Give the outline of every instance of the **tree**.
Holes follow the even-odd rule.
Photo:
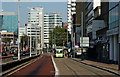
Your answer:
[[[59,26],[55,27],[51,32],[50,30],[50,37],[49,41],[51,46],[54,44],[57,46],[67,46],[67,30],[65,28],[61,27],[57,27]]]

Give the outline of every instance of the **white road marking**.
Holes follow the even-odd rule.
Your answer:
[[[55,70],[55,77],[58,77],[59,75],[59,71],[54,60],[52,54],[51,56],[52,60]]]

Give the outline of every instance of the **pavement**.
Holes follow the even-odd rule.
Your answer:
[[[82,60],[79,58],[73,58],[73,60],[77,61],[84,64],[89,65],[93,67],[94,67],[104,70],[108,71],[115,74],[120,75],[120,70],[118,70],[118,65],[114,64],[109,64],[98,62],[93,61],[89,60]]]

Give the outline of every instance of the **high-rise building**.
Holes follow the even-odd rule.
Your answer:
[[[49,14],[45,14],[44,17],[44,47],[46,47],[49,43],[49,30],[50,26],[49,21]]]
[[[3,19],[3,15],[0,15],[0,31],[2,31]]]
[[[120,11],[120,9],[119,11],[120,7],[120,3],[118,2],[109,2],[109,30],[107,31],[107,35],[109,38],[109,45],[110,43],[109,47],[110,45],[109,50],[109,58],[112,62],[113,61],[117,62],[119,60],[118,55],[120,54],[118,54],[120,50],[118,50],[119,48],[119,29],[120,23],[119,25],[120,21],[119,23]]]
[[[103,2],[101,2],[101,6],[97,6],[94,10],[94,15],[93,26],[93,30],[92,30],[94,33],[92,35],[93,40],[94,38],[93,42],[94,40],[93,46],[94,44],[94,50],[95,48],[94,52],[95,50],[94,55],[96,52],[96,58],[99,60],[103,61],[103,60],[107,62],[109,59],[109,49],[108,48],[109,44],[108,39],[109,41],[107,34],[108,27],[109,25],[108,26],[109,16],[109,12],[108,14],[109,10],[109,2],[106,1],[105,3],[104,0],[100,0]]]
[[[60,13],[48,13],[50,14],[45,14],[44,17],[44,47],[48,46],[49,42],[49,33],[52,29],[53,31],[53,27],[54,29],[57,25],[58,26],[62,27],[62,18]]]
[[[67,20],[68,24],[68,30],[71,35],[72,26],[72,22],[73,18],[72,18],[75,13],[76,15],[76,0],[68,0],[67,9],[68,15],[68,19],[67,17],[68,21]]]
[[[37,26],[41,28],[39,28],[40,30],[39,29],[40,33],[39,31],[40,35],[40,43],[41,41],[40,45],[41,43],[41,48],[43,48],[44,44],[44,17],[43,8],[41,7],[34,7],[29,9],[28,18],[28,23],[32,24],[31,25],[31,28]],[[29,26],[29,25],[28,24],[28,26]]]
[[[28,25],[27,28],[27,35],[30,36],[39,38],[40,37],[41,40],[41,37],[39,36],[42,36],[40,34],[41,30],[40,32],[40,27],[36,25],[30,24],[26,24]]]
[[[35,47],[35,49],[37,45],[37,49],[41,48],[42,44],[41,46],[41,30],[40,32],[41,28],[41,27],[37,25],[33,24],[26,24],[27,26],[26,25],[27,32],[27,36],[31,36],[32,40],[31,39],[32,43],[32,47]]]
[[[0,12],[0,31],[5,30],[8,32],[17,33],[18,33],[18,16],[13,12]]]
[[[86,35],[85,28],[85,22],[84,24],[85,20],[84,22],[85,16],[85,2],[76,2],[76,12],[75,21],[75,25],[72,26],[74,26],[75,40],[75,45],[80,45],[80,41],[81,31],[82,26],[81,28],[82,24],[81,26],[82,21],[81,23],[82,11],[84,15],[83,16],[84,20],[83,18],[84,23],[83,21],[83,25],[84,29],[83,27],[84,31],[83,29],[84,36],[86,36],[85,33]]]

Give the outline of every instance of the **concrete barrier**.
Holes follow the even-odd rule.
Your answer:
[[[36,58],[40,56],[40,55],[41,54],[30,57],[24,58],[19,60],[15,60],[7,63],[4,63],[0,66],[2,66],[2,72],[3,72],[12,68],[16,66],[26,62]]]

